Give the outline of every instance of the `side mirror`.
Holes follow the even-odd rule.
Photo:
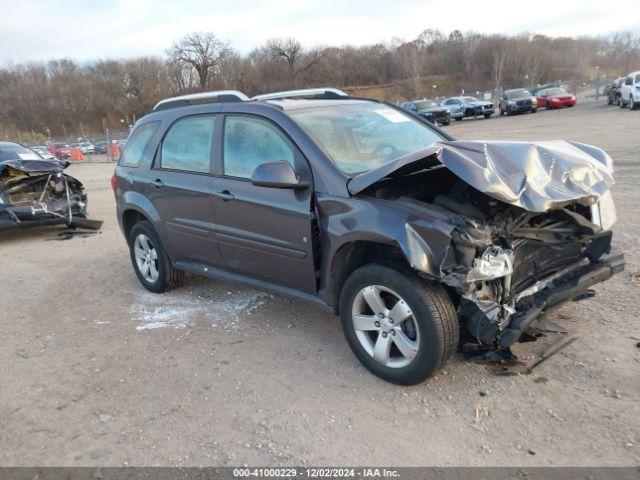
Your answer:
[[[275,161],[262,164],[255,169],[251,178],[251,183],[256,186],[275,188],[304,189],[309,185],[305,182],[301,182],[299,177],[295,172],[289,162],[285,161]]]

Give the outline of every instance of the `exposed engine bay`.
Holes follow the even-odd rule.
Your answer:
[[[532,196],[525,203],[521,194],[510,203],[495,198],[504,195],[499,191],[480,191],[470,184],[481,179],[463,181],[459,175],[438,162],[432,161],[413,172],[404,170],[404,175],[389,176],[367,188],[365,193],[380,199],[393,201],[422,212],[435,220],[426,229],[421,221],[407,223],[408,258],[413,268],[426,277],[445,283],[456,298],[460,317],[464,320],[470,333],[482,344],[505,350],[524,336],[535,337],[543,331],[539,324],[545,321],[541,314],[566,302],[591,296],[593,292],[588,288],[623,270],[624,262],[622,254],[612,254],[612,226],[615,221],[615,208],[608,188],[601,188],[602,195],[593,194],[573,199],[547,198],[536,203],[541,197]],[[445,239],[439,247],[433,239],[442,235]],[[549,181],[548,190],[559,188]]]
[[[63,172],[69,162],[37,160],[11,160],[0,163],[0,229],[59,224],[65,224],[70,227],[98,230],[103,222],[88,219],[86,213],[87,197],[81,182]]]

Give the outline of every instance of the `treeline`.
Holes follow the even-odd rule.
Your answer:
[[[81,62],[65,59],[14,64],[0,69],[0,137],[82,137],[102,133],[106,129],[121,130],[151,109],[159,99],[200,90],[236,89],[252,95],[269,91],[314,86],[335,86],[358,91],[355,87],[396,85],[393,89],[382,89],[380,95],[391,101],[435,95],[452,95],[462,91],[491,90],[563,80],[593,78],[599,71],[603,79],[625,74],[640,67],[640,33],[621,32],[602,37],[556,38],[540,35],[523,34],[515,36],[493,35],[455,31],[446,35],[436,30],[426,30],[415,40],[408,42],[394,40],[387,43],[362,46],[321,46],[306,48],[295,39],[272,39],[244,56],[212,33],[194,33],[175,42],[165,55],[117,60],[112,59]]]

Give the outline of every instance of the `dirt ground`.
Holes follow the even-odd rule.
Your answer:
[[[597,297],[564,307],[550,317],[578,336],[578,340],[526,377],[499,377],[491,368],[464,360],[459,354],[438,376],[416,387],[403,388],[380,381],[360,366],[343,337],[338,318],[296,301],[208,279],[189,277],[184,287],[160,296],[145,291],[135,279],[124,240],[118,228],[109,181],[113,164],[73,165],[69,170],[88,187],[91,216],[106,220],[101,234],[60,242],[55,229],[0,234],[0,280],[2,295],[0,327],[0,466],[147,465],[308,465],[621,466],[640,465],[640,315],[640,274],[640,228],[640,114],[599,103],[585,103],[572,109],[456,123],[446,129],[460,139],[569,139],[601,146],[615,159],[617,185],[613,192],[618,207],[617,244],[626,253],[627,271],[597,288]],[[556,339],[551,337],[538,342],[516,345],[515,352],[526,359]]]

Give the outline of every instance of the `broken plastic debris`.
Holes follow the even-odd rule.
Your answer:
[[[467,281],[470,282],[500,278],[509,275],[513,272],[513,268],[511,254],[506,251],[502,248],[497,246],[492,246],[487,248],[480,258],[473,259],[473,268],[468,272]]]

